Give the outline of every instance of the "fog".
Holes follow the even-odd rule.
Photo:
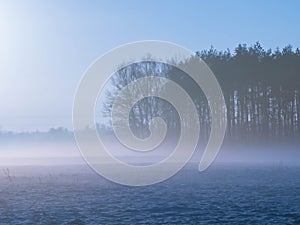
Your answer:
[[[34,139],[31,134],[26,137],[2,138],[0,144],[0,166],[4,167],[11,166],[35,166],[39,165],[50,166],[58,166],[87,165],[74,139],[71,135],[63,139],[62,138]],[[231,143],[225,140],[212,166],[220,164],[260,164],[264,165],[271,164],[284,166],[295,165],[300,165],[300,158],[299,145],[296,143],[280,143],[282,144],[262,143],[253,144]],[[148,152],[139,152],[130,150],[123,145],[113,136],[104,136],[103,142],[112,155],[123,162],[135,165],[150,165],[164,160],[171,154],[175,147],[178,140],[171,139],[163,142],[160,146],[153,150]],[[194,163],[199,163],[206,145],[205,142],[200,141],[190,161]]]

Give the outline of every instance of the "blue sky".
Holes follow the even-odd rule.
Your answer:
[[[245,43],[252,44],[258,40],[266,48],[283,47],[288,44],[300,47],[300,31],[299,27],[300,17],[300,1],[179,1],[37,1],[0,1],[0,126],[5,130],[23,131],[36,129],[45,130],[52,126],[63,126],[71,128],[71,120],[73,97],[79,81],[85,70],[95,59],[109,50],[119,45],[134,41],[152,39],[171,41],[195,51],[209,48],[212,45],[218,49],[223,50],[227,48],[233,50],[238,43]]]

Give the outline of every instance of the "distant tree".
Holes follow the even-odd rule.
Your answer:
[[[144,137],[149,135],[148,125],[151,119],[157,116],[164,118],[169,126],[172,126],[172,106],[163,100],[156,97],[149,97],[141,100],[134,104],[134,101],[141,91],[141,89],[147,89],[146,91],[155,96],[164,88],[164,81],[160,82],[156,82],[155,85],[150,87],[138,86],[131,88],[125,98],[121,100],[123,105],[126,106],[134,105],[131,111],[129,120],[131,129],[132,129],[137,136]],[[143,62],[130,64],[130,65],[122,68],[113,75],[109,83],[110,87],[105,93],[106,99],[103,105],[102,114],[105,118],[108,118],[111,127],[111,116],[112,108],[115,98],[121,91],[124,87],[142,77],[161,77],[167,78],[169,74],[170,66],[167,64],[155,62],[149,60]],[[128,120],[124,111],[120,110],[116,113],[119,120]]]
[[[202,58],[210,67],[216,76],[223,90],[227,107],[228,129],[228,138],[239,140],[264,140],[268,139],[273,140],[298,140],[300,136],[300,105],[299,101],[300,85],[300,49],[293,50],[293,46],[289,45],[280,50],[277,48],[274,52],[270,49],[266,50],[262,47],[260,43],[256,42],[255,44],[249,47],[245,44],[239,44],[232,54],[229,50],[223,51],[219,51],[212,47],[208,50],[196,52],[196,55]],[[210,114],[207,102],[203,95],[201,89],[197,88],[193,82],[182,73],[179,72],[174,68],[167,65],[153,62],[146,61],[141,63],[133,64],[118,71],[112,78],[110,83],[111,89],[106,94],[107,100],[104,104],[103,115],[108,118],[111,116],[111,109],[115,96],[128,84],[139,78],[152,75],[165,77],[179,83],[191,96],[198,110],[201,129],[205,131],[202,135],[207,136],[210,131]],[[168,123],[170,127],[177,128],[176,115],[173,108],[168,104],[156,98],[147,98],[134,106],[130,115],[130,126],[138,133],[143,133],[148,124],[149,120],[154,116],[163,116]],[[155,88],[157,92],[163,87],[163,84],[157,84]],[[128,99],[124,99],[124,104],[128,104],[132,100]],[[140,90],[132,90],[133,97]],[[186,122],[189,123],[195,121],[195,117]],[[120,119],[124,113],[120,111]]]

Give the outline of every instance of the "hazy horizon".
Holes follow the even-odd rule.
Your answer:
[[[0,1],[0,62],[0,110],[0,127],[4,130],[20,131],[47,130],[51,127],[63,126],[71,129],[71,114],[74,95],[80,79],[87,68],[94,60],[112,48],[129,42],[152,39],[170,41],[181,45],[195,52],[210,48],[211,45],[220,50],[225,50],[229,48],[232,52],[239,43],[253,44],[259,40],[265,49],[279,47],[280,49],[289,44],[295,47],[300,47],[300,33],[298,27],[300,16],[298,12],[299,2],[295,1],[284,2],[263,1],[240,2],[234,1],[204,1],[174,2],[170,1],[142,3],[138,1],[118,1],[114,2],[106,1],[94,1],[92,5],[82,1],[51,1],[43,2],[31,0],[26,2],[18,1]]]

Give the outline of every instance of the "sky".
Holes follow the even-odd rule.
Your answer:
[[[300,31],[299,27],[300,17],[300,1],[260,1],[256,0],[242,1],[200,1],[120,1],[86,1],[46,0],[42,1],[34,0],[4,1],[0,0],[0,129],[18,131],[47,130],[51,127],[63,126],[72,129],[72,107],[74,95],[80,80],[88,66],[97,58],[111,49],[129,42],[145,40],[161,40],[173,42],[183,46],[193,51],[208,49],[211,45],[220,50],[233,49],[240,43],[254,44],[258,40],[264,48],[281,48],[289,44],[295,47],[300,47]]]

